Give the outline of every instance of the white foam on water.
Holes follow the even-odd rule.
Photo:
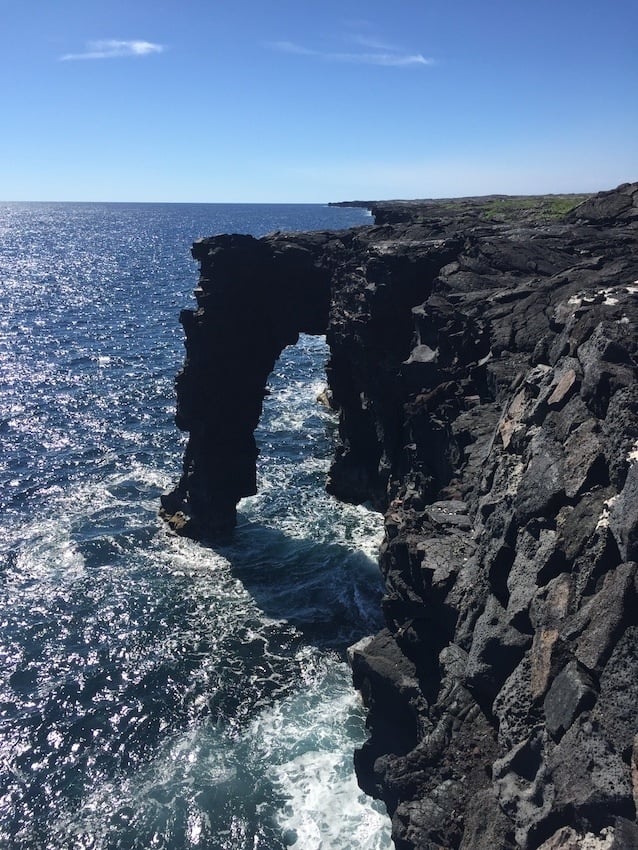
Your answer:
[[[71,537],[69,517],[61,517],[52,519],[38,519],[24,525],[20,530],[21,545],[16,558],[16,567],[13,579],[17,584],[24,584],[36,581],[72,581],[82,574],[84,569],[84,559]]]
[[[333,752],[319,752],[315,751],[298,757],[272,770],[275,782],[290,798],[277,818],[288,845],[303,850],[379,850],[392,847],[387,817],[373,807],[358,788],[355,777],[347,768],[352,757]]]
[[[305,686],[290,697],[267,709],[252,723],[249,732],[255,746],[261,748],[264,761],[271,764],[268,775],[284,801],[274,817],[288,845],[299,850],[384,850],[391,847],[390,823],[382,805],[366,796],[358,787],[353,764],[353,749],[364,741],[360,724],[362,710],[358,697],[352,690],[349,670],[344,663],[333,659],[309,666]]]
[[[15,568],[10,574],[12,585],[22,586],[34,581],[44,582],[48,586],[57,582],[72,583],[84,574],[85,564],[81,541],[87,538],[103,540],[121,551],[121,544],[132,550],[137,546],[135,541],[118,543],[115,538],[137,529],[163,528],[157,516],[157,494],[168,486],[171,476],[164,471],[133,461],[125,471],[112,473],[101,479],[95,475],[76,482],[67,482],[66,488],[54,483],[37,489],[38,510],[30,521],[4,527],[0,543],[3,550],[15,550]],[[21,482],[14,478],[11,483],[15,487]]]
[[[346,505],[343,514],[352,521],[343,533],[347,542],[370,558],[376,560],[384,534],[384,524],[383,515],[365,505]]]
[[[304,435],[306,423],[309,417],[307,407],[295,409],[294,404],[299,404],[299,398],[292,387],[289,392],[278,392],[276,400],[284,409],[277,413],[271,413],[268,425],[268,434],[275,438],[279,435],[295,432],[299,435]],[[317,403],[319,409],[310,413],[321,417],[326,415]],[[305,434],[306,439],[312,439],[312,434]]]
[[[109,477],[109,483],[113,485],[121,485],[127,483],[132,483],[141,485],[146,488],[160,489],[163,490],[168,489],[173,482],[174,476],[169,471],[152,466],[133,461],[124,472],[117,473]],[[155,507],[157,511],[157,505]]]
[[[168,568],[171,572],[214,573],[222,569],[227,571],[230,567],[229,562],[223,555],[188,538],[178,536],[172,533],[164,523],[158,527],[157,540],[157,546],[154,555],[159,565]]]
[[[226,729],[201,721],[165,739],[153,758],[135,770],[93,783],[76,810],[63,813],[51,823],[51,849],[75,842],[72,846],[106,850],[122,828],[122,818],[131,820],[137,836],[146,835],[150,846],[172,846],[171,836],[181,829],[187,838],[186,847],[219,848],[223,850],[245,850],[249,846],[263,850],[288,846],[301,850],[390,850],[390,822],[381,804],[366,797],[356,784],[352,756],[353,748],[363,742],[362,709],[350,685],[350,672],[335,656],[327,658],[311,647],[303,647],[298,653],[303,673],[293,694],[263,708],[246,723]]]

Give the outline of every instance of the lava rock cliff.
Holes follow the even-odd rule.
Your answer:
[[[178,424],[190,432],[181,481],[163,500],[163,514],[176,530],[199,536],[232,529],[237,500],[254,492],[256,451],[252,433],[260,415],[265,383],[279,352],[301,332],[326,333],[331,353],[326,374],[341,424],[328,490],[343,500],[371,502],[385,513],[385,538],[380,551],[386,629],[350,649],[354,680],[368,708],[369,739],[355,757],[359,782],[367,792],[386,801],[398,850],[617,850],[638,847],[638,220],[638,183],[591,197],[563,216],[547,215],[547,207],[491,199],[375,205],[378,226],[328,233],[211,237],[193,247],[201,268],[197,310],[182,312],[188,358],[178,380]]]

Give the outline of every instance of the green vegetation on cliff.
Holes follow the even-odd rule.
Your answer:
[[[499,197],[486,200],[482,212],[484,218],[491,221],[500,222],[515,219],[521,219],[538,222],[559,220],[576,206],[590,196],[582,194],[570,194],[566,195],[556,195],[512,197]]]

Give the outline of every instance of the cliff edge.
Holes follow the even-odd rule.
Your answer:
[[[379,225],[337,233],[275,234],[260,240],[235,236],[213,237],[193,247],[201,266],[197,310],[182,312],[188,357],[178,380],[178,424],[190,432],[181,480],[163,500],[163,513],[176,530],[198,536],[230,531],[238,499],[255,491],[253,430],[259,418],[266,380],[279,353],[300,332],[326,333],[332,355],[326,372],[341,425],[327,489],[343,500],[370,501],[385,512],[385,537],[379,559],[385,583],[385,630],[351,649],[354,680],[368,706],[369,739],[354,759],[362,788],[387,802],[396,848],[480,850],[614,850],[637,847],[638,748],[638,184],[627,184],[574,205],[577,200],[487,198],[374,207]]]

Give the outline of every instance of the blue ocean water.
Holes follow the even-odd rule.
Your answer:
[[[293,205],[0,204],[0,656],[0,848],[15,850],[91,849],[312,850],[380,850],[391,846],[387,815],[357,789],[351,752],[365,737],[364,716],[345,661],[345,647],[379,626],[379,581],[374,556],[381,534],[380,517],[363,508],[335,503],[323,490],[334,425],[331,414],[316,404],[327,354],[323,339],[305,336],[277,363],[258,436],[260,494],[240,504],[239,526],[232,544],[212,549],[172,536],[157,517],[159,494],[178,478],[185,437],[174,427],[174,377],[184,357],[178,310],[190,305],[198,271],[189,247],[198,236],[231,231],[261,234],[274,230],[338,228],[370,221],[362,210]]]

